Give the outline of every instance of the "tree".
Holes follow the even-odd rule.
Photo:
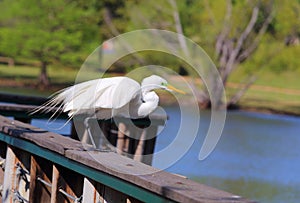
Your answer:
[[[5,14],[0,19],[1,29],[0,38],[4,39],[6,43],[6,47],[1,47],[0,53],[14,57],[19,56],[37,60],[40,62],[41,71],[38,80],[38,84],[44,87],[49,85],[49,80],[47,72],[47,68],[50,63],[59,62],[64,62],[64,64],[72,64],[84,60],[80,56],[81,52],[86,46],[84,42],[87,33],[95,33],[97,27],[96,22],[89,27],[84,27],[84,24],[90,19],[92,7],[83,7],[80,1],[67,1],[55,0],[51,1],[29,0],[5,0],[0,2],[0,10]],[[14,53],[8,48],[13,47]],[[93,37],[94,43],[98,37]]]
[[[223,26],[217,38],[215,48],[215,54],[218,60],[219,72],[222,78],[222,82],[225,87],[229,76],[236,67],[241,63],[248,59],[253,53],[257,48],[263,36],[266,32],[274,16],[273,9],[273,1],[268,2],[265,4],[255,4],[252,8],[251,15],[245,27],[239,32],[235,32],[235,34],[230,34],[232,27],[233,27],[231,22],[232,14],[232,4],[231,0],[227,0],[227,8]],[[250,77],[246,85],[231,98],[226,106],[230,106],[236,103],[239,99],[254,81],[255,79],[254,77]],[[216,83],[216,95],[221,98],[220,85]]]
[[[212,56],[216,64],[222,79],[221,84],[216,79],[214,83],[214,95],[219,102],[223,96],[222,85],[226,86],[228,78],[233,71],[242,63],[248,60],[256,50],[265,34],[270,31],[270,26],[274,17],[274,3],[272,0],[268,1],[234,1],[230,0],[224,1],[183,1],[167,0],[158,5],[152,2],[145,3],[148,4],[136,3],[137,7],[131,2],[129,7],[131,11],[133,23],[139,26],[134,28],[155,28],[173,30],[190,38],[201,45]],[[229,106],[237,102],[246,90],[254,81],[254,77],[250,77],[246,85],[239,91],[225,104],[218,102],[220,106],[223,105]],[[210,98],[207,91],[198,90],[199,100],[203,107],[210,107]],[[188,51],[184,40],[178,39],[182,50],[187,55],[191,54]]]

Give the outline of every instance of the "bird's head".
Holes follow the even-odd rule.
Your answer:
[[[168,84],[168,82],[163,78],[159,76],[155,75],[152,75],[148,77],[143,79],[142,84],[141,82],[142,89],[145,89],[149,91],[155,89],[163,89],[171,92],[172,91],[179,92],[177,93],[185,94],[185,92],[174,87]]]

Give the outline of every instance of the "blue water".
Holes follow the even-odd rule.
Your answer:
[[[224,129],[220,140],[215,149],[208,158],[202,161],[198,161],[198,155],[208,128],[210,115],[208,111],[200,112],[201,118],[199,132],[195,141],[189,151],[178,162],[164,170],[186,176],[190,178],[231,192],[239,195],[243,195],[249,198],[265,202],[300,202],[300,197],[300,118],[280,115],[270,115],[257,113],[241,112],[228,112]],[[168,107],[165,110],[169,116],[166,126],[158,136],[157,143],[155,151],[157,152],[161,150],[172,142],[180,124],[180,113],[176,108]],[[153,167],[162,168],[162,160],[157,160],[154,155]],[[259,194],[256,197],[257,190],[264,191],[269,194]],[[186,131],[186,139],[189,139],[189,133]],[[244,187],[248,191],[243,191]],[[176,146],[179,149],[181,145]]]
[[[56,133],[64,135],[69,135],[71,131],[71,127],[70,123],[66,123],[66,120],[62,119],[57,119],[53,121],[50,121],[46,119],[34,119],[31,121],[31,125],[36,126],[43,129]]]

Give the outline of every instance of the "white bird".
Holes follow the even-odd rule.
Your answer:
[[[169,91],[175,91],[184,94],[186,93],[182,91],[170,85],[169,85],[167,81],[161,77],[156,75],[151,76],[143,79],[141,85],[133,79],[126,77],[116,77],[96,79],[80,83],[62,90],[57,93],[50,101],[41,106],[34,112],[43,111],[49,112],[58,106],[58,110],[53,114],[51,118],[61,109],[63,112],[67,112],[71,120],[75,115],[83,114],[94,115],[99,119],[107,119],[118,115],[133,118],[138,118],[145,117],[154,111],[158,107],[159,97],[153,90],[158,89],[163,89]]]
[[[64,112],[68,112],[69,119],[66,123],[71,120],[75,116],[81,114],[87,114],[87,116],[84,120],[84,123],[86,130],[81,141],[86,141],[88,135],[93,146],[96,147],[89,122],[89,119],[95,117],[98,119],[108,119],[117,116],[121,116],[131,118],[137,118],[146,117],[156,109],[158,105],[159,99],[158,95],[152,90],[159,89],[163,89],[169,91],[175,91],[184,94],[184,92],[168,84],[166,80],[156,75],[151,76],[143,79],[141,85],[134,80],[127,77],[116,77],[97,79],[80,83],[57,92],[53,98],[43,105],[37,108],[33,113],[40,111],[45,112],[51,112],[57,107],[57,109],[50,118],[51,119],[61,110]]]

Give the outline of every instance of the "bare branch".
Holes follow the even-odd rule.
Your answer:
[[[265,20],[257,35],[249,47],[246,49],[239,55],[238,60],[240,62],[244,60],[249,57],[258,46],[261,39],[265,33],[269,25],[273,19],[274,18],[274,14],[275,13],[271,12],[270,13],[266,19]]]
[[[109,9],[108,8],[104,8],[104,13],[103,18],[104,16],[104,21],[110,30],[110,32],[114,35],[112,36],[116,36],[120,34],[112,22],[112,21]]]
[[[187,57],[190,57],[190,53],[189,53],[185,39],[183,33],[182,25],[181,23],[179,14],[175,0],[169,0],[169,2],[171,5],[173,9],[173,16],[175,23],[176,30],[179,35],[178,34],[178,39],[181,47],[184,53]]]
[[[228,106],[236,104],[249,88],[256,80],[257,78],[253,75],[252,75],[244,86],[232,97],[227,105]]]
[[[206,92],[197,87],[196,88],[195,81],[196,80],[190,80],[189,83],[189,85],[194,93],[196,98],[199,103],[204,103],[208,101],[209,100],[209,96],[206,93]]]
[[[230,29],[230,20],[232,13],[232,5],[231,0],[227,0],[227,7],[225,16],[222,30],[220,34],[217,39],[216,46],[215,51],[216,49],[216,57],[220,57],[219,56],[222,52],[223,48],[222,47],[224,44],[225,39],[229,33]]]
[[[248,24],[243,32],[240,36],[237,42],[237,44],[233,51],[231,52],[230,57],[226,65],[225,71],[223,77],[227,78],[227,77],[232,71],[235,65],[237,57],[242,48],[243,45],[246,39],[252,30],[257,20],[259,10],[258,7],[254,7],[253,9],[251,18]]]
[[[241,49],[245,40],[248,36],[252,30],[257,20],[259,10],[258,7],[254,7],[251,18],[247,26],[244,31],[240,36],[237,42],[237,44],[235,48],[232,56],[232,60],[234,60]]]

